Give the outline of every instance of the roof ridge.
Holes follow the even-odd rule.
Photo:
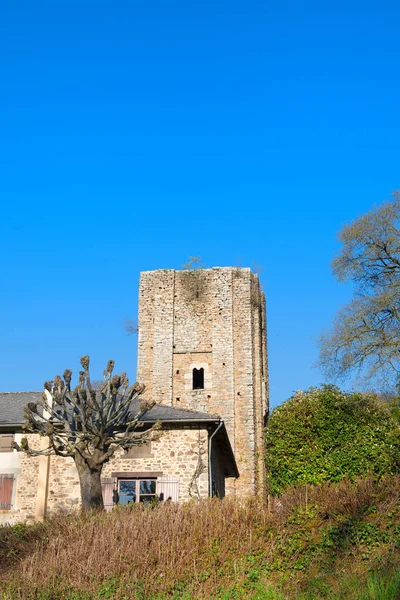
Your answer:
[[[171,410],[175,412],[178,411],[182,413],[186,413],[189,415],[206,415],[212,418],[220,418],[218,415],[208,412],[201,410],[197,410],[176,406],[170,406],[165,404],[159,403],[155,403],[147,412],[151,412],[152,409],[157,408]]]
[[[0,394],[19,394],[36,393],[40,393],[44,390],[26,390],[24,391],[0,391]]]
[[[168,406],[161,404],[157,404],[157,403],[153,406],[159,406],[173,409],[178,410],[192,414],[200,413],[202,414],[206,414],[212,416],[216,416],[211,413],[201,410],[197,410],[185,408],[177,406]]]

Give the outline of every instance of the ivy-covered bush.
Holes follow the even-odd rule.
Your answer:
[[[266,431],[266,461],[268,489],[271,494],[279,494],[292,485],[304,483],[319,484],[325,481],[335,482],[348,477],[352,479],[358,476],[364,476],[371,472],[378,474],[400,473],[400,424],[398,416],[391,406],[370,395],[342,392],[337,387],[325,385],[320,388],[313,388],[304,392],[298,392],[291,398],[272,412]]]

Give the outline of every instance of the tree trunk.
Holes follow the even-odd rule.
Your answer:
[[[102,464],[91,467],[85,459],[81,455],[76,452],[74,459],[78,472],[80,483],[82,507],[83,510],[94,509],[103,510],[104,506],[102,494],[101,481]]]

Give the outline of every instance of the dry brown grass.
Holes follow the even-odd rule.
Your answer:
[[[351,554],[353,563],[365,569],[371,566],[375,555],[370,551],[370,563],[361,558],[360,541],[354,541],[354,528],[370,521],[383,531],[388,529],[388,519],[400,518],[400,478],[383,479],[378,485],[371,478],[352,484],[345,482],[313,488],[294,488],[268,506],[254,498],[239,502],[233,498],[188,503],[183,505],[167,504],[154,508],[136,505],[109,513],[61,515],[42,524],[28,527],[0,528],[0,558],[1,562],[0,589],[11,585],[15,598],[42,597],[29,595],[35,589],[79,589],[95,594],[103,581],[113,579],[116,591],[112,598],[159,598],[172,596],[182,589],[191,591],[189,597],[217,598],[221,590],[248,584],[249,580],[265,577],[277,582],[287,570],[294,569],[296,575],[288,585],[288,589],[296,585],[299,590],[305,577],[319,575],[321,569],[337,566],[343,567]],[[379,548],[380,556],[392,561],[399,554],[392,539],[382,537]],[[342,545],[339,532],[337,542],[326,542],[328,532],[344,524],[343,535],[349,535],[349,543]],[[129,596],[123,595],[122,588],[131,590]],[[330,544],[336,544],[333,557]]]
[[[215,568],[235,559],[239,560],[242,554],[263,545],[260,537],[255,531],[261,527],[265,532],[275,519],[268,514],[261,502],[254,500],[243,502],[228,499],[222,502],[218,501],[193,502],[182,505],[172,504],[153,509],[143,506],[116,509],[111,513],[61,516],[43,525],[40,539],[30,544],[30,553],[24,557],[18,567],[23,581],[34,584],[40,581],[45,585],[55,585],[55,581],[60,579],[68,585],[86,589],[93,589],[94,582],[102,579],[105,573],[112,573],[113,577],[130,575],[136,580],[145,580],[151,572],[152,577],[167,582],[183,579],[190,575],[193,581],[199,578],[203,580],[207,569]],[[14,544],[13,540],[9,538],[7,544]]]

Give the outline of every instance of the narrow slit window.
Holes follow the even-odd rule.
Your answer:
[[[193,390],[202,389],[204,389],[204,368],[196,369],[195,367],[193,370]]]

